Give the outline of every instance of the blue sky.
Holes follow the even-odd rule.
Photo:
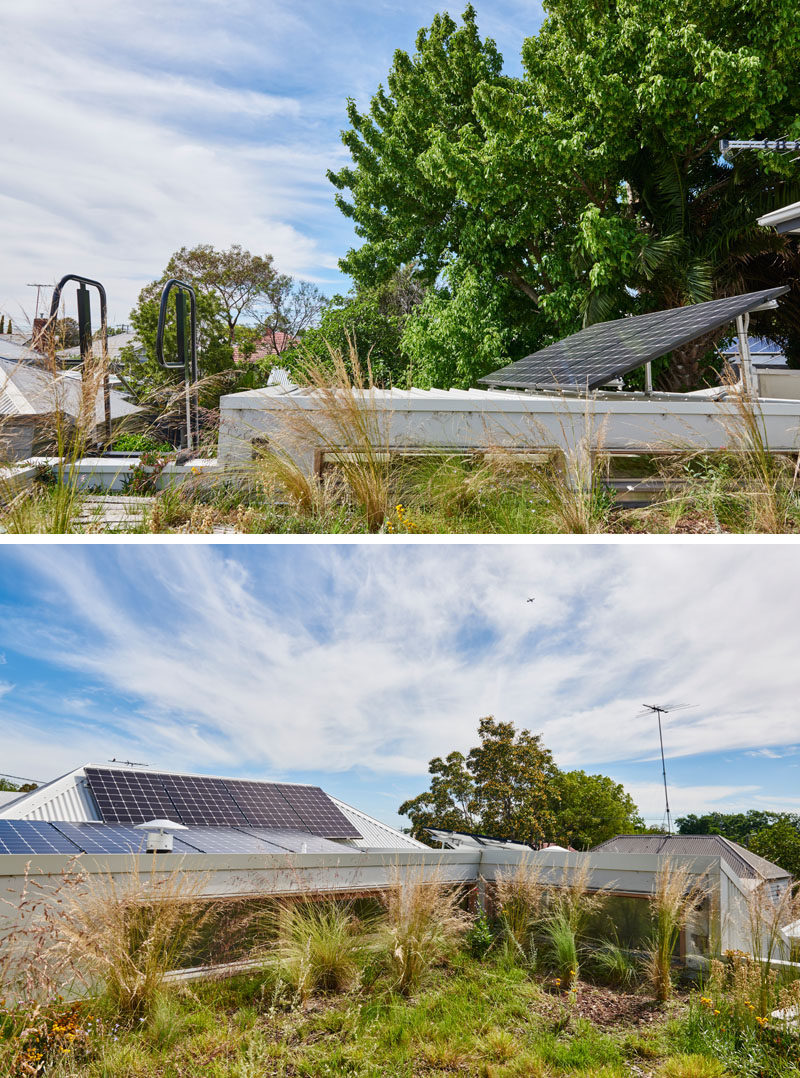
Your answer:
[[[397,545],[319,543],[280,545],[3,545],[0,549],[0,769],[44,781],[84,763],[123,758],[172,769],[314,782],[391,823],[401,800],[426,788],[426,762],[435,755],[472,746],[479,717],[490,713],[541,734],[561,766],[606,773],[625,783],[649,819],[660,823],[664,811],[655,722],[638,717],[643,702],[695,704],[665,720],[665,739],[673,812],[757,807],[800,811],[797,669],[800,565],[793,545],[560,544]]]
[[[354,240],[350,224],[336,209],[325,171],[347,160],[338,133],[346,125],[345,102],[349,95],[365,106],[388,71],[395,48],[413,49],[416,31],[446,6],[431,0],[407,0],[402,5],[379,0],[171,0],[84,0],[77,6],[49,0],[27,0],[22,4],[3,4],[0,13],[0,38],[3,42],[0,93],[5,103],[0,161],[0,212],[3,222],[3,257],[0,269],[0,310],[19,323],[33,313],[34,294],[27,282],[50,282],[71,271],[102,279],[107,286],[111,321],[124,321],[142,285],[160,274],[170,254],[179,247],[207,241],[221,248],[237,242],[257,253],[272,252],[281,270],[313,280],[328,293],[347,287],[336,262]],[[519,71],[520,44],[542,23],[541,5],[520,0],[477,2],[481,32],[496,39],[511,74]],[[449,6],[455,16],[464,4]]]

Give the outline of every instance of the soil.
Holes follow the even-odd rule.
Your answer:
[[[601,1028],[616,1027],[643,1027],[663,1020],[665,1016],[664,1007],[645,995],[580,982],[577,991],[577,999],[570,1009],[573,1015],[586,1019]],[[566,1001],[564,997],[552,994],[552,1016],[556,1017],[562,1010]],[[681,1002],[682,997],[676,994],[676,1001]]]

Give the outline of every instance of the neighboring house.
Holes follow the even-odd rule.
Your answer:
[[[0,460],[23,460],[36,455],[46,455],[53,452],[59,415],[70,428],[79,415],[82,401],[82,383],[80,371],[75,369],[55,374],[26,362],[24,358],[24,348],[10,349],[0,339]],[[117,428],[142,410],[130,403],[118,390],[111,388],[110,395],[112,425]],[[99,387],[95,403],[95,436],[102,441],[105,416],[103,390]]]
[[[118,333],[109,334],[107,341],[107,356],[112,363],[119,358],[122,349],[132,345],[135,354],[144,359],[146,354],[140,345],[136,333],[129,331]],[[57,356],[61,359],[77,363],[80,359],[80,346],[75,346],[58,351]],[[94,342],[93,347],[98,348],[98,343]]]
[[[256,362],[272,356],[279,355],[293,347],[299,342],[297,338],[285,332],[277,331],[269,331],[256,341],[255,349],[251,355],[245,355],[237,344],[233,348],[233,358],[235,363],[250,362]]]
[[[655,854],[666,858],[707,857],[719,857],[742,883],[745,888],[766,882],[768,891],[774,897],[778,897],[791,887],[792,878],[789,872],[736,843],[720,835],[644,835],[619,835],[594,847],[591,852],[610,852],[624,854]]]

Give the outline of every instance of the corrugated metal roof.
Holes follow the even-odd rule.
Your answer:
[[[408,835],[377,820],[358,810],[329,794],[330,798],[362,834],[362,840],[352,840],[352,844],[363,849],[403,849],[407,848],[416,849],[429,849],[424,844]]]
[[[767,879],[790,878],[790,873],[739,845],[719,835],[619,835],[594,847],[594,851],[604,850],[609,852],[693,856],[719,856],[740,878],[751,879],[761,878]]]

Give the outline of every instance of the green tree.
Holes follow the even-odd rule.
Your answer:
[[[555,812],[554,835],[557,842],[580,849],[588,849],[618,834],[638,832],[644,828],[644,823],[633,800],[621,784],[606,776],[598,774],[591,775],[581,770],[559,772],[557,779],[558,806]]]
[[[800,829],[797,817],[793,817],[788,814],[780,814],[779,818],[772,824],[760,830],[750,839],[749,849],[784,869],[797,879],[800,879]]]
[[[443,760],[437,756],[430,761],[428,770],[432,777],[429,790],[402,803],[398,810],[401,815],[407,815],[412,822],[411,833],[422,841],[430,841],[424,829],[429,827],[464,832],[473,832],[479,823],[475,814],[475,782],[466,765],[466,758],[459,752],[453,751]]]
[[[767,154],[741,154],[731,163],[719,159],[720,137],[800,133],[796,111],[800,82],[797,60],[800,28],[791,0],[647,0],[619,5],[616,0],[551,0],[541,31],[523,44],[523,78],[506,78],[494,42],[479,39],[474,9],[467,7],[460,27],[444,14],[418,35],[415,55],[397,52],[388,79],[363,114],[349,103],[350,128],[343,137],[354,163],[331,175],[342,211],[352,217],[363,243],[341,262],[364,288],[386,278],[403,262],[416,258],[432,284],[447,266],[458,264],[461,282],[480,280],[498,300],[501,319],[496,345],[504,345],[503,330],[530,350],[597,320],[696,301],[771,284],[792,283],[792,242],[755,225],[759,213],[800,197],[800,183],[792,161]],[[679,388],[697,384],[720,333],[676,351],[661,373],[662,384]],[[449,377],[468,372],[475,336],[463,335],[464,356],[439,353]],[[776,320],[800,330],[800,284]],[[503,294],[509,285],[523,303],[503,306]],[[441,304],[458,301],[458,288],[452,288]]]
[[[443,760],[438,757],[430,761],[429,772],[433,776],[429,790],[401,804],[398,812],[411,818],[413,835],[425,841],[424,827],[482,833],[535,845],[557,837],[560,790],[560,774],[548,749],[542,745],[540,737],[525,729],[517,730],[513,723],[502,723],[490,716],[479,721],[479,743],[465,756],[458,752],[451,753]],[[607,806],[614,798],[604,790]],[[597,802],[601,795],[593,788],[593,796]],[[589,802],[589,794],[584,790],[584,799]],[[601,777],[587,776],[592,781]]]
[[[32,782],[24,783],[20,785],[13,782],[8,779],[0,777],[0,791],[9,792],[28,792],[37,788],[37,784]]]
[[[731,813],[713,812],[701,815],[690,814],[675,821],[679,834],[719,834],[746,847],[754,835],[777,822],[783,814],[761,810],[751,809],[744,813]],[[800,817],[792,816],[795,826],[800,825]]]
[[[350,339],[355,342],[361,360],[365,365],[368,357],[374,383],[379,386],[406,385],[408,380],[409,357],[403,347],[402,338],[404,327],[425,296],[426,290],[416,271],[416,266],[403,266],[387,281],[370,288],[355,287],[347,296],[335,296],[323,310],[319,323],[304,334],[298,347],[285,357],[286,363],[298,365],[311,358],[324,364],[330,362],[329,348],[348,355]]]
[[[254,255],[235,244],[227,250],[218,250],[209,244],[199,244],[192,248],[183,247],[172,256],[166,270],[166,274],[191,283],[200,291],[213,293],[220,300],[217,309],[227,328],[228,343],[232,346],[235,339],[235,330],[241,320],[261,321],[265,307],[273,308],[291,286],[293,279],[276,271],[272,254]]]
[[[466,764],[475,782],[476,790],[475,802],[483,831],[495,836],[535,844],[544,840],[553,832],[556,768],[550,751],[541,744],[541,738],[524,729],[517,731],[513,723],[500,723],[490,716],[479,720],[480,744],[469,751]]]

